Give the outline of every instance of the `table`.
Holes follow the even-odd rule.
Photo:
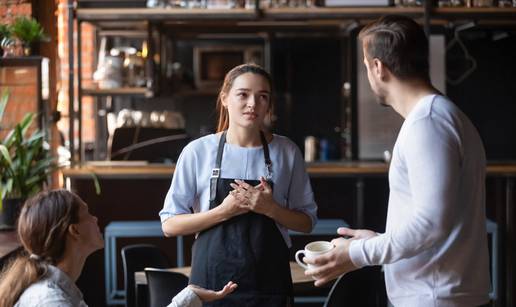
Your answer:
[[[116,238],[129,237],[163,237],[160,221],[118,221],[109,223],[105,230],[105,273],[106,301],[107,305],[121,304],[125,304],[125,290],[121,289],[117,289],[117,274],[116,270],[117,266],[116,243]],[[321,219],[315,226],[311,233],[307,234],[293,231],[289,231],[290,236],[309,235],[334,235],[338,227],[350,227],[345,221],[338,219]],[[184,253],[183,236],[177,236],[177,267],[183,267],[185,262],[184,257]],[[292,273],[294,279],[294,274],[304,276],[304,272],[295,270]]]
[[[313,279],[309,276],[304,275],[304,269],[295,262],[290,262],[290,266],[293,282],[295,284],[299,284],[313,282]],[[147,280],[144,271],[135,272],[135,285],[147,285]],[[180,273],[190,278],[191,267],[189,266],[187,267],[172,268],[166,269],[172,272]]]
[[[290,266],[294,288],[294,294],[296,291],[296,289],[301,289],[312,286],[313,288],[313,279],[309,276],[304,275],[304,269],[295,262],[290,262]],[[295,297],[294,299],[296,303],[324,303],[327,297],[321,296],[314,296],[312,297]],[[146,276],[144,271],[135,272],[135,287],[138,289],[145,288],[147,285],[147,281]],[[170,268],[166,270],[170,270],[169,271],[183,274],[188,277],[190,277],[191,267],[180,267],[178,268]],[[137,291],[137,295],[142,295],[141,290]],[[141,300],[137,298],[137,302]]]

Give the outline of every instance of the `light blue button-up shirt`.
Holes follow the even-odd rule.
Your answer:
[[[170,189],[166,196],[163,209],[159,213],[162,222],[175,215],[191,213],[190,207],[195,213],[209,211],[210,179],[215,163],[220,134],[212,134],[193,141],[184,148],[178,160]],[[272,163],[273,198],[280,206],[305,213],[311,218],[313,227],[317,220],[317,208],[303,158],[299,149],[292,141],[283,136],[275,135],[269,145],[270,156]],[[265,177],[267,173],[262,146],[248,148],[226,143],[224,149],[221,166],[221,178],[230,178],[252,180],[258,180],[261,176]],[[281,225],[277,225],[286,243],[290,247],[291,243],[288,233],[288,229]]]
[[[58,268],[49,264],[47,273],[44,278],[29,286],[22,294],[14,307],[87,307],[82,294],[70,277]]]

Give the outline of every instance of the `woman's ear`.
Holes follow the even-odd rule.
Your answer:
[[[77,224],[70,224],[68,227],[68,234],[73,238],[78,238],[80,235],[79,230],[77,226]]]
[[[227,97],[226,93],[222,92],[220,94],[221,103],[224,108],[227,108],[227,103],[226,99]]]

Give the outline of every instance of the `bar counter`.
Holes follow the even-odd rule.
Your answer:
[[[171,164],[148,164],[142,161],[115,162],[104,161],[98,162],[86,163],[79,165],[62,169],[64,177],[75,178],[92,178],[93,174],[99,178],[113,179],[134,178],[171,178],[175,169],[175,165]],[[340,177],[379,176],[386,175],[388,170],[388,164],[379,162],[317,162],[313,163],[307,163],[307,171],[311,177]],[[497,162],[489,163],[486,170],[488,176],[516,176],[516,160],[509,162]]]

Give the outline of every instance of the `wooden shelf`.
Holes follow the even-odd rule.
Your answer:
[[[425,11],[423,7],[314,7],[312,8],[270,8],[257,10],[251,9],[199,9],[155,8],[125,8],[121,9],[105,8],[84,8],[76,10],[78,20],[96,23],[102,28],[114,29],[129,28],[144,29],[147,22],[160,21],[185,26],[189,24],[211,25],[215,24],[228,25],[250,22],[254,26],[278,26],[273,22],[305,22],[301,25],[295,24],[290,26],[309,26],[312,21],[338,21],[358,19],[370,19],[389,14],[399,14],[417,18],[424,17]],[[496,21],[501,19],[510,23],[516,19],[516,8],[482,7],[449,7],[439,8],[431,8],[430,19],[442,19],[446,20],[461,19],[490,20]]]
[[[81,21],[118,21],[122,20],[129,21],[139,21],[143,20],[154,21],[179,20],[187,21],[194,20],[198,21],[211,20],[250,20],[256,18],[256,11],[252,9],[186,9],[164,8],[126,8],[122,9],[102,8],[100,9],[76,9],[77,19]]]
[[[146,8],[140,9],[136,8],[114,9],[107,8],[101,9],[77,9],[77,18],[82,21],[139,21],[143,20],[154,21],[168,21],[172,20],[191,21],[203,21],[218,20],[223,21],[260,20],[264,19],[275,20],[295,20],[318,19],[330,19],[376,17],[387,14],[399,14],[415,16],[422,16],[425,10],[421,7],[314,7],[312,8],[273,8],[260,10],[258,14],[254,9],[186,9]]]
[[[507,18],[510,20],[516,20],[516,7],[501,8],[497,7],[445,7],[441,8],[434,8],[431,13],[436,17],[447,18],[445,19],[469,18],[480,19],[484,20],[489,19],[494,19]]]
[[[422,16],[425,10],[421,7],[315,7],[313,8],[275,8],[265,9],[262,11],[264,19],[281,20],[333,19],[360,18],[375,18],[382,15],[393,14],[397,14],[413,16]]]
[[[132,95],[143,96],[147,97],[152,96],[152,92],[148,89],[143,87],[142,88],[136,87],[138,88],[130,87],[124,87],[120,88],[107,89],[85,88],[82,89],[82,94],[92,96],[115,96]]]

